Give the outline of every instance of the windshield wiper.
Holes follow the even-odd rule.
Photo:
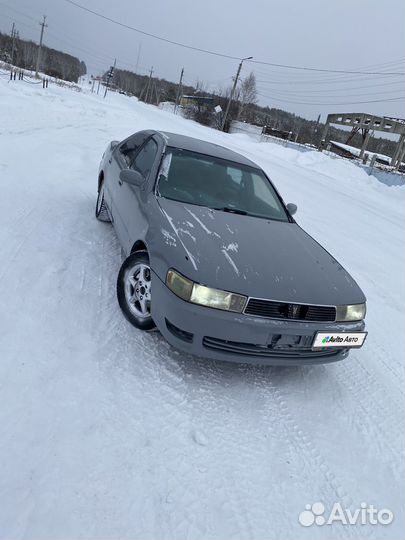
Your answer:
[[[229,207],[224,207],[220,208],[213,208],[216,210],[242,215],[248,215],[246,211],[240,209]]]

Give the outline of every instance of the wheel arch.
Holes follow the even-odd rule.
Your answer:
[[[146,244],[143,240],[137,240],[133,245],[130,251],[131,256],[133,253],[140,252],[149,252],[148,248]]]
[[[101,184],[104,179],[104,174],[103,170],[101,170],[98,177],[98,193],[100,190]]]

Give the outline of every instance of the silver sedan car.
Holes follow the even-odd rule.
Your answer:
[[[157,328],[174,347],[202,357],[247,363],[286,365],[330,362],[345,358],[352,347],[361,347],[366,337],[365,327],[366,299],[356,282],[334,258],[297,224],[293,217],[297,207],[293,204],[286,204],[264,171],[250,160],[224,147],[178,134],[148,130],[139,132],[120,142],[112,141],[104,153],[99,169],[96,217],[101,221],[112,222],[125,258],[118,276],[117,287],[118,302],[128,322],[143,330]]]

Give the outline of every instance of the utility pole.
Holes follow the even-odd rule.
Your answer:
[[[182,83],[184,71],[184,68],[182,68],[180,78],[178,85],[175,104],[174,113],[176,114],[178,106],[179,106],[180,99],[182,87]]]
[[[150,71],[149,78],[147,84],[145,99],[145,103],[148,103],[149,101],[149,91],[151,84],[152,77],[153,71],[153,65]],[[151,93],[152,95],[152,90]]]
[[[158,92],[158,90],[157,85],[155,80],[154,84],[156,100],[156,105],[159,106],[160,100],[159,102],[160,96],[160,88]]]
[[[44,14],[43,18],[43,22],[39,23],[41,27],[40,41],[37,53],[36,68],[35,77],[38,78],[38,73],[40,64],[40,60],[42,44],[43,40],[44,28],[48,26],[45,22],[46,21],[46,17]]]
[[[244,58],[240,61],[232,89],[225,113],[223,119],[221,127],[221,130],[224,131],[226,121],[230,108],[236,88],[238,81],[243,62],[246,60],[249,60],[253,58],[252,56],[250,57]]]
[[[11,62],[13,65],[14,61],[15,41],[15,40],[17,36],[17,32],[15,27],[15,23],[13,21],[12,28],[11,36],[12,40],[11,57]]]
[[[314,139],[310,142],[313,144],[315,144],[320,122],[321,114],[319,114],[317,118],[316,124],[315,125],[312,139]]]
[[[156,83],[157,82],[153,81],[151,86],[150,99],[151,104],[153,104],[153,93],[155,93],[156,100],[157,100],[157,96]]]
[[[110,82],[113,76],[116,65],[116,60],[115,58],[113,66],[111,66],[107,76],[107,83],[105,89],[104,98],[106,97]]]
[[[136,64],[135,73],[138,74],[138,68],[140,56],[142,47],[142,43],[140,43],[138,47],[138,51]]]
[[[316,124],[315,127],[315,134],[318,130],[319,124],[320,122],[321,114],[319,114],[317,118]]]

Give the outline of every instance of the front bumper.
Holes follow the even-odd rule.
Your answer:
[[[325,323],[269,319],[218,310],[197,305],[184,301],[171,292],[156,274],[152,272],[152,316],[157,327],[169,343],[175,347],[189,353],[206,358],[243,363],[251,363],[265,365],[296,365],[333,362],[346,358],[350,349],[332,348],[313,351],[311,347],[316,332],[348,332],[363,331],[365,326],[364,321],[353,323]]]

